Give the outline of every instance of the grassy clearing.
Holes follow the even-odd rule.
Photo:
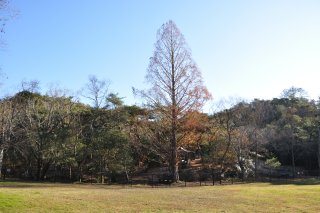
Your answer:
[[[320,212],[320,185],[273,185],[265,183],[216,186],[190,187],[181,187],[153,188],[141,186],[133,186],[135,187],[68,184],[28,183],[0,182],[0,212]]]

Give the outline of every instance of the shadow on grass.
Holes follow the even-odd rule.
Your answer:
[[[92,188],[99,189],[119,189],[138,188],[153,188],[153,186],[144,184],[145,185],[137,184],[111,184],[89,183],[82,183],[76,182],[72,183],[60,182],[38,181],[31,181],[15,179],[8,179],[6,180],[0,180],[0,189],[3,188],[53,188],[57,187],[57,188],[61,187],[68,188],[76,188],[78,187],[84,189],[94,189]],[[159,186],[154,186],[154,188],[161,187]],[[164,186],[167,187],[171,187],[169,186]]]
[[[71,187],[75,185],[76,184],[68,183],[60,183],[56,182],[56,183],[51,182],[39,181],[33,181],[21,180],[13,179],[10,179],[6,180],[0,180],[0,188],[39,188],[54,187],[69,186]]]
[[[7,180],[0,180],[0,188],[51,188],[60,187],[73,188],[78,187],[92,189],[92,188],[107,189],[117,189],[140,188],[181,188],[198,187],[209,186],[214,187],[217,186],[231,185],[232,184],[223,183],[222,185],[215,183],[217,185],[213,186],[210,184],[206,184],[201,186],[198,182],[189,182],[186,186],[183,182],[170,185],[154,185],[154,186],[146,184],[102,184],[92,183],[94,184],[86,183],[77,183],[79,182],[73,183],[54,182],[42,181],[30,181],[14,179],[9,179]],[[264,183],[268,183],[272,185],[299,185],[303,186],[308,185],[320,185],[320,178],[302,178],[290,179],[292,178],[285,179],[273,178],[271,179],[267,178],[256,182],[235,182],[234,185],[245,185],[251,183],[257,183],[255,184]]]
[[[320,185],[320,178],[297,178],[295,179],[272,179],[268,181],[265,181],[273,185]]]

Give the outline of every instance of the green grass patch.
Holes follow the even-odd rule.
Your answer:
[[[10,210],[10,211],[22,209],[23,207],[24,201],[23,196],[16,193],[5,192],[1,192],[0,190],[0,212],[5,212]]]
[[[198,187],[177,187],[153,188],[146,186],[114,186],[98,185],[66,184],[0,182],[0,212],[112,212],[319,212],[320,194],[320,185],[315,185],[314,180],[312,185],[300,184],[275,185],[266,183],[206,186]]]

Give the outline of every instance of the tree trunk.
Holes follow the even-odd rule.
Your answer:
[[[180,181],[179,180],[179,169],[177,159],[177,110],[176,93],[176,89],[175,68],[175,64],[174,51],[172,47],[171,48],[171,99],[172,103],[171,110],[171,149],[171,159],[171,168],[173,179],[176,182]]]
[[[57,167],[56,169],[56,164],[54,164],[54,182],[56,182],[56,173]]]
[[[2,175],[2,171],[1,173],[2,169],[3,159],[4,153],[4,149],[1,149],[0,152],[0,179]]]
[[[41,177],[40,175],[41,180],[44,180],[46,177],[47,172],[49,169],[51,165],[51,162],[46,162],[48,163],[43,164],[41,172]]]
[[[171,139],[175,142],[172,142],[171,149],[172,149],[171,158],[171,169],[173,181],[177,182],[178,180],[179,182],[179,171],[177,159],[176,144],[176,143],[175,139]]]
[[[103,160],[101,156],[100,161],[100,180],[101,184],[104,184],[103,167]]]
[[[124,166],[126,176],[127,182],[128,184],[130,181],[129,174],[126,164],[126,162]]]
[[[295,178],[295,163],[294,148],[294,139],[292,139],[291,142],[291,153],[292,167],[292,177]]]
[[[318,162],[319,174],[319,178],[320,176],[320,127],[318,127],[318,150],[317,154]]]
[[[176,135],[174,130],[172,130],[171,152],[170,169],[170,171],[174,182],[175,180],[175,182],[179,181],[179,171],[177,159],[176,144]]]
[[[255,165],[254,178],[256,182],[257,180],[257,167],[258,155],[257,150],[258,152],[258,143],[256,135],[256,132],[255,134]]]
[[[242,180],[243,181],[246,177],[245,165],[244,164],[242,160],[241,159],[241,154],[236,158],[238,158],[238,162],[240,169],[240,177]]]
[[[229,151],[231,144],[231,131],[228,130],[228,142],[227,147],[223,154],[222,158],[220,160],[220,177],[223,174],[225,161],[226,156]],[[228,127],[227,127],[228,129],[230,128]]]
[[[69,179],[71,182],[72,178],[72,166],[69,166]]]
[[[39,181],[41,176],[41,174],[42,164],[41,159],[37,159],[37,165],[36,176],[36,180]]]
[[[82,167],[81,166],[77,167],[79,168],[79,183],[82,183]]]

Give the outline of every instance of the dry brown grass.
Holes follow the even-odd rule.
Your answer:
[[[0,182],[0,212],[91,212],[320,212],[320,185],[273,185],[264,183],[252,184],[245,184],[221,186],[181,187],[154,188],[142,186],[119,186],[67,184],[29,183]]]

